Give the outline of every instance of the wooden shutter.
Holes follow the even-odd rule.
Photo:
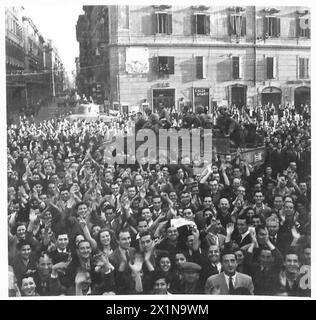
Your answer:
[[[246,16],[242,16],[242,25],[241,36],[246,36]]]
[[[280,24],[280,18],[276,18],[276,37],[280,37],[281,33]]]
[[[230,36],[234,34],[234,28],[233,30],[234,22],[234,15],[229,15],[228,20],[228,35],[230,35]]]
[[[269,25],[269,19],[268,17],[264,17],[263,24],[263,36],[264,38],[268,38],[269,34],[269,27],[268,29]]]
[[[304,77],[304,60],[303,58],[299,58],[299,79],[305,78]]]
[[[173,14],[169,13],[167,15],[167,34],[172,34],[172,15]]]
[[[167,62],[169,69],[168,75],[169,74],[174,74],[174,58],[173,56],[169,56],[168,58],[167,56]]]
[[[192,35],[197,34],[197,15],[195,14],[193,14],[191,20],[192,34],[194,34]]]
[[[210,33],[210,17],[209,15],[205,15],[205,34],[209,35]]]
[[[306,30],[306,36],[309,40],[310,38],[310,34],[311,30],[309,26]],[[307,20],[309,20],[308,18]]]
[[[240,66],[239,61],[239,57],[237,56],[233,56],[232,59],[232,69],[233,69],[232,71],[233,79],[239,79],[239,68]]]
[[[244,60],[242,56],[239,56],[239,69],[238,67],[239,71],[239,79],[242,79],[244,76]]]
[[[301,35],[300,20],[300,18],[299,18],[297,19],[296,20],[296,36],[298,39]]]
[[[153,26],[153,34],[157,34],[158,32],[158,24],[159,24],[158,20],[159,18],[158,13],[154,13],[156,14],[153,14],[152,18]]]
[[[196,65],[196,78],[201,79],[203,79],[203,56],[197,56],[195,57]]]
[[[152,73],[155,74],[159,73],[159,60],[158,62],[159,58],[158,60],[159,57],[157,56],[155,56],[151,58],[151,63]]]
[[[273,73],[272,75],[275,80],[277,77],[277,58],[275,57],[271,58],[273,59]]]
[[[267,79],[272,79],[273,77],[273,58],[271,57],[267,57],[266,60],[266,71]]]

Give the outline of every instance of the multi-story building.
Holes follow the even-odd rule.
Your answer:
[[[6,72],[9,77],[7,77],[6,92],[7,105],[10,105],[14,109],[18,108],[22,104],[26,97],[26,87],[25,82],[21,81],[19,76],[25,68],[25,60],[24,43],[23,28],[22,17],[23,7],[9,7],[5,9],[5,24],[6,30],[5,37],[6,67]]]
[[[44,46],[44,61],[43,65],[44,71],[48,75],[48,79],[47,83],[49,86],[49,95],[53,97],[62,93],[65,88],[65,75],[66,75],[63,64],[58,52],[57,48],[53,44],[52,40],[47,39]]]
[[[112,104],[140,106],[144,103],[156,108],[161,103],[170,107],[180,108],[185,105],[194,107],[200,105],[210,108],[217,104],[256,105],[270,103],[277,105],[291,103],[298,105],[310,102],[310,15],[309,8],[295,7],[279,7],[269,8],[253,6],[233,7],[149,5],[145,6],[84,6],[85,14],[79,17],[77,28],[77,38],[80,43],[80,66],[86,70],[86,75],[81,68],[81,82],[91,85],[96,79],[98,74],[103,73],[105,99],[110,100]],[[97,52],[102,52],[100,64],[95,70]]]
[[[23,23],[24,37],[25,61],[25,69],[24,78],[26,83],[27,89],[27,103],[31,105],[35,103],[40,99],[47,95],[48,91],[48,74],[44,70],[44,47],[45,41],[43,37],[31,18],[24,16],[22,18]]]
[[[109,87],[110,89],[108,73],[105,71],[109,69],[109,61],[107,52],[105,51],[108,40],[107,25],[108,27],[108,8],[104,6],[83,6],[84,14],[79,16],[77,24],[77,40],[80,45],[80,56],[76,62],[77,68],[77,85],[79,92],[91,97],[100,102],[109,98]]]
[[[64,83],[65,71],[57,50],[52,44],[51,40],[46,41],[32,20],[25,15],[25,11],[23,7],[9,7],[5,9],[6,32],[6,73],[7,111],[13,111],[34,105],[39,100],[54,96],[64,90]]]

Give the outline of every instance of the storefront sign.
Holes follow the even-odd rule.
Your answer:
[[[204,96],[208,96],[209,94],[209,89],[207,88],[194,88],[194,95],[195,97]]]

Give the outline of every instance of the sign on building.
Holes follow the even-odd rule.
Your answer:
[[[148,73],[149,71],[149,53],[147,48],[126,48],[126,72],[130,74],[139,74]]]
[[[209,88],[193,88],[193,97],[194,109],[195,111],[197,107],[203,107],[205,111],[206,109],[208,112],[209,108]]]

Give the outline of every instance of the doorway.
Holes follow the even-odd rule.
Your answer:
[[[239,108],[243,107],[241,106],[246,106],[247,97],[246,96],[246,86],[239,85],[235,85],[231,87],[231,105],[235,105]]]
[[[175,106],[175,89],[169,88],[171,89],[153,89],[153,111],[154,113],[158,113],[159,111],[159,107],[160,105],[164,105],[167,108],[171,108]]]
[[[262,90],[261,98],[262,104],[263,106],[267,105],[271,105],[278,106],[281,104],[282,94],[280,89],[275,87],[267,87]]]
[[[294,98],[294,103],[296,108],[301,107],[299,106],[304,105],[306,104],[310,105],[310,88],[308,87],[303,86],[295,89]]]

